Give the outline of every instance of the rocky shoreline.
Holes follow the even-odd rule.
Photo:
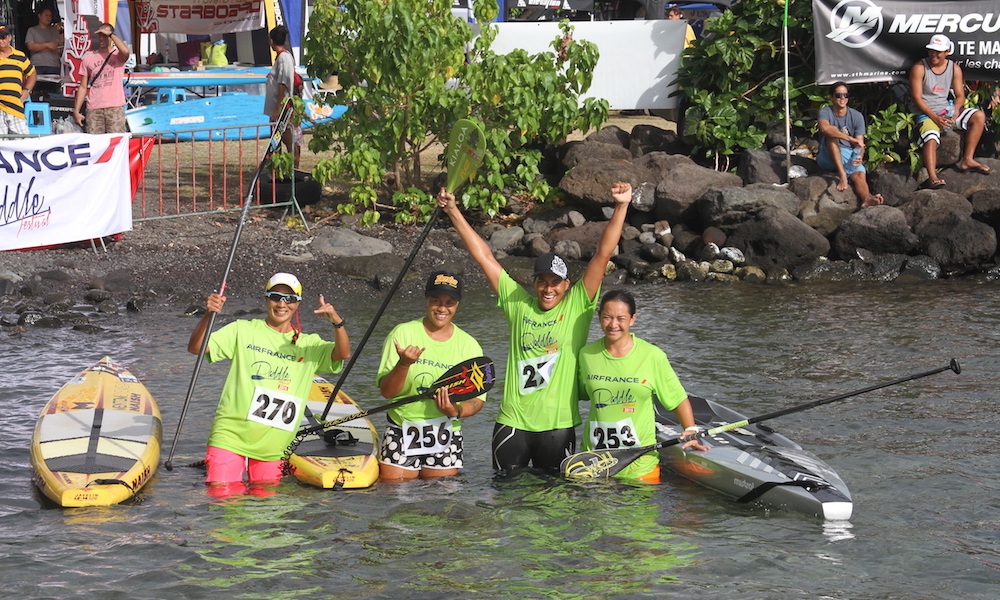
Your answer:
[[[635,192],[620,247],[608,269],[607,284],[648,281],[923,281],[956,276],[1000,278],[996,255],[1000,212],[1000,159],[982,159],[994,171],[987,175],[947,169],[945,189],[923,189],[905,170],[881,167],[869,174],[872,191],[885,197],[885,204],[860,210],[852,189],[837,191],[835,174],[821,173],[813,160],[796,156],[793,161],[801,176],[782,186],[785,157],[775,152],[749,151],[742,155],[737,174],[721,172],[696,164],[674,132],[642,123],[627,132],[614,125],[551,150],[549,176],[565,195],[565,205],[536,212],[512,200],[503,219],[480,225],[479,230],[514,277],[528,284],[533,258],[552,249],[576,261],[577,275],[592,255],[611,209],[610,185],[618,181],[630,181]],[[97,316],[164,306],[192,313],[200,309],[207,294],[219,288],[240,214],[235,212],[139,222],[105,250],[85,247],[0,252],[0,326],[18,333],[28,326],[90,328]],[[349,217],[329,216],[307,230],[288,225],[275,208],[252,211],[243,229],[226,287],[228,296],[254,298],[272,272],[296,272],[309,294],[323,294],[332,303],[378,302],[400,272],[424,226],[392,224],[361,228]],[[445,218],[434,225],[405,278],[401,293],[419,294],[423,277],[436,268],[446,268],[465,274],[470,289],[486,289],[486,282]]]

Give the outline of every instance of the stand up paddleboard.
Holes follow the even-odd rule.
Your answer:
[[[298,445],[289,460],[294,475],[302,482],[325,489],[353,489],[370,487],[378,478],[377,442],[378,434],[370,419],[358,418],[308,436]],[[303,420],[302,427],[316,426],[320,424],[318,418],[323,412],[335,386],[321,377],[315,376]],[[363,410],[341,390],[331,405],[327,417],[329,421],[359,413]]]
[[[63,507],[100,506],[117,504],[134,496],[152,476],[158,465],[162,433],[161,416],[154,400],[143,384],[124,367],[105,356],[101,361],[85,370],[59,390],[41,411],[32,437],[30,459],[36,484],[43,494]]]

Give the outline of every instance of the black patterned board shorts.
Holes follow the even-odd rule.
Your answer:
[[[463,456],[463,438],[461,430],[453,431],[450,447],[447,451],[430,455],[406,456],[403,445],[403,431],[400,426],[390,423],[386,427],[380,446],[380,462],[403,469],[416,471],[424,468],[431,469],[460,469],[464,467]]]

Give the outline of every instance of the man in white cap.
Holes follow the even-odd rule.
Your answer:
[[[350,345],[344,322],[332,305],[319,296],[319,307],[314,313],[325,317],[333,326],[335,343],[324,341],[319,335],[302,333],[298,318],[303,286],[293,274],[277,272],[265,285],[267,317],[263,319],[233,321],[210,335],[206,356],[208,363],[230,358],[231,362],[209,437],[206,457],[208,492],[214,496],[225,496],[244,491],[244,476],[248,479],[251,493],[262,493],[260,486],[276,483],[281,478],[283,454],[296,435],[305,407],[314,374],[337,372],[350,354]],[[189,338],[188,352],[199,354],[206,334],[211,312],[220,313],[227,298],[212,293],[207,300],[207,312]]]
[[[927,46],[928,56],[915,64],[910,72],[911,108],[916,115],[923,158],[928,174],[927,186],[934,188],[943,187],[947,183],[937,175],[937,160],[936,151],[940,141],[941,131],[957,129],[966,131],[962,156],[956,167],[959,171],[972,171],[985,174],[990,173],[991,169],[975,160],[974,154],[985,127],[985,114],[977,108],[965,106],[964,78],[961,66],[947,58],[955,46],[947,36],[938,34],[933,36]],[[954,100],[949,103],[949,94]]]

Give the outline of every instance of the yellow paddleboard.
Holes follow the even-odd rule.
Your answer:
[[[297,447],[289,462],[295,475],[300,481],[321,488],[365,488],[371,486],[378,478],[379,472],[377,454],[378,433],[369,418],[360,418],[349,421],[317,434],[306,437]],[[335,386],[319,376],[314,378],[302,426],[307,427],[317,425]],[[325,420],[329,421],[361,412],[357,404],[341,390],[332,404]]]
[[[63,507],[114,505],[135,495],[154,473],[158,465],[162,433],[161,414],[148,390],[124,367],[105,356],[101,361],[85,370],[59,390],[41,411],[32,437],[30,459],[36,484],[45,495]]]

